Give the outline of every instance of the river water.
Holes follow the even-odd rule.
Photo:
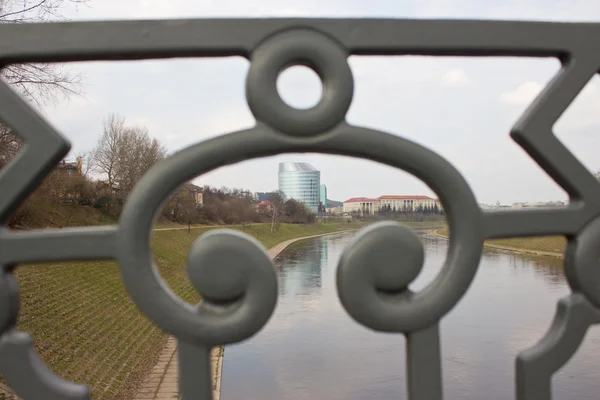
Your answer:
[[[376,333],[355,323],[343,309],[337,297],[335,282],[335,269],[342,250],[352,237],[350,232],[298,242],[287,249],[275,260],[280,280],[278,305],[273,316],[261,332],[246,342],[226,347],[223,370],[222,395],[223,400],[384,399],[406,399],[404,339],[402,335]],[[557,300],[570,293],[558,259],[540,258],[486,250],[473,284],[465,296],[441,322],[443,380],[446,399],[514,399],[514,358],[518,352],[536,343],[546,331],[553,317]],[[553,376],[554,399],[600,400],[600,329],[591,327],[584,342],[568,365]],[[447,241],[422,234],[421,238],[425,246],[425,265],[421,274],[411,287],[416,290],[426,285],[438,272],[446,257]]]

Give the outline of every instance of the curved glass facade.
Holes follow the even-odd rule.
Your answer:
[[[320,171],[316,170],[312,165],[305,163],[291,163],[288,162],[279,164],[279,172],[278,176],[279,186],[279,190],[289,199],[291,198],[304,203],[312,212],[317,213],[320,199]]]

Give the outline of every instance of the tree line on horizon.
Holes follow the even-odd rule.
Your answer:
[[[69,173],[59,165],[42,183],[9,220],[9,225],[15,227],[43,226],[44,214],[52,213],[52,208],[62,204],[94,207],[113,220],[119,217],[124,203],[136,184],[149,169],[169,155],[167,148],[157,139],[151,137],[146,127],[128,125],[125,118],[116,114],[110,114],[104,119],[102,133],[93,149],[89,152],[78,156],[77,173]],[[208,185],[201,187],[188,182],[176,190],[165,202],[160,215],[164,219],[183,224],[243,224],[257,222],[271,222],[273,231],[277,230],[280,223],[315,223],[316,217],[304,204],[292,199],[287,199],[276,191],[269,209],[257,210],[257,201],[249,190],[228,187],[215,188]],[[98,174],[103,179],[93,179],[92,173]],[[63,225],[76,222],[66,220]],[[198,194],[202,197],[201,203]]]
[[[444,215],[443,211],[435,202],[434,206],[423,205],[421,204],[414,208],[408,207],[397,208],[392,206],[388,204],[381,207],[378,211],[378,215],[386,216],[390,216],[408,214],[438,215]]]

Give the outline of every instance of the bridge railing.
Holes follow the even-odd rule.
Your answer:
[[[421,271],[424,247],[409,229],[394,223],[373,224],[356,236],[341,258],[337,273],[337,288],[343,306],[357,322],[375,330],[403,334],[407,337],[407,382],[411,400],[442,399],[439,320],[465,295],[476,273],[485,239],[521,236],[565,235],[568,239],[564,267],[572,293],[558,302],[555,320],[539,343],[515,356],[516,396],[517,400],[550,399],[552,375],[572,357],[590,325],[600,322],[600,184],[552,133],[553,124],[600,67],[600,24],[448,20],[324,19],[211,19],[201,20],[82,22],[15,25],[0,25],[0,67],[13,63],[97,60],[122,60],[243,55],[252,63],[246,81],[246,100],[257,122],[254,127],[192,145],[156,165],[139,181],[126,203],[118,226],[18,232],[0,230],[0,372],[21,397],[28,399],[88,399],[88,388],[61,379],[47,369],[33,348],[32,338],[16,329],[20,294],[13,272],[17,265],[30,262],[105,259],[117,259],[128,292],[146,316],[179,341],[181,397],[211,399],[209,351],[213,346],[238,342],[258,332],[273,314],[277,295],[277,282],[271,260],[259,243],[244,234],[222,231],[204,236],[193,245],[189,258],[193,272],[191,279],[204,300],[198,308],[182,301],[160,280],[150,253],[150,228],[162,202],[178,185],[221,166],[255,158],[291,152],[317,152],[365,158],[404,170],[425,182],[440,196],[451,231],[448,257],[439,275],[424,290],[413,294],[407,286]],[[453,165],[429,149],[398,136],[349,124],[345,117],[353,97],[353,75],[346,59],[351,55],[398,55],[550,57],[559,59],[563,66],[514,126],[510,135],[570,196],[570,205],[562,209],[482,212],[469,186]],[[67,153],[71,144],[5,83],[0,81],[0,118],[25,141],[24,151],[0,172],[0,222],[6,225],[9,216]],[[277,92],[276,79],[280,71],[293,64],[308,65],[320,75],[324,89],[318,105],[301,111],[285,104]],[[231,261],[228,278],[243,283],[222,287],[222,272],[212,267],[226,253]]]

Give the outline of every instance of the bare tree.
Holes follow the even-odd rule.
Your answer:
[[[109,188],[113,188],[115,181],[115,177],[124,135],[125,127],[125,119],[115,114],[111,114],[103,120],[103,134],[99,139],[96,146],[92,152],[92,162],[95,169],[99,172],[106,175],[107,181]]]
[[[39,107],[50,101],[55,101],[60,97],[68,97],[82,92],[82,76],[69,71],[59,64],[54,63],[41,64],[26,63],[6,65],[0,68],[0,77],[10,84],[34,104]],[[64,3],[85,4],[90,0],[0,0],[0,24],[40,22],[65,19],[59,10]],[[16,155],[22,147],[22,140],[0,121],[0,168]]]
[[[250,216],[251,210],[251,205],[247,198],[243,197],[238,197],[232,200],[232,204],[233,210],[236,215],[237,219],[242,226],[242,230],[245,231],[245,228]]]
[[[307,207],[305,203],[298,201],[294,199],[288,199],[283,205],[283,211],[286,218],[285,222],[298,223],[314,223],[316,219],[316,215]]]
[[[271,197],[271,204],[273,208],[272,212],[271,229],[271,233],[278,231],[281,220],[281,217],[283,213],[283,208],[285,201],[285,197],[284,193],[280,191],[275,191]]]
[[[79,5],[87,4],[90,0],[0,0],[0,21],[4,23],[17,23],[42,22],[52,20],[63,20],[65,19],[60,10],[66,2]]]
[[[167,156],[167,149],[156,139],[150,137],[145,127],[127,127],[124,118],[115,114],[110,114],[104,121],[103,133],[92,153],[93,164],[95,169],[106,176],[107,182],[110,188],[118,186],[120,194],[125,197],[146,172],[155,164]]]
[[[46,101],[56,100],[59,95],[69,96],[75,94],[79,94],[81,90],[81,76],[68,71],[62,65],[54,63],[40,64],[27,63],[8,65],[1,70],[0,74],[7,82],[11,84],[27,98],[35,104],[41,107]],[[86,4],[90,0],[0,0],[0,23],[21,23],[42,22],[65,19],[60,10],[65,3]]]
[[[156,139],[149,136],[148,131],[145,127],[131,127],[124,130],[118,154],[118,161],[115,173],[115,178],[123,192],[128,194],[145,173],[155,164],[166,157],[167,153],[167,149]]]
[[[191,233],[191,224],[197,222],[198,213],[197,212],[197,206],[194,193],[187,184],[185,184],[177,190],[173,197],[173,220],[180,223],[184,223],[188,225],[188,233]]]
[[[0,169],[13,158],[20,150],[22,146],[22,142],[17,136],[12,133],[8,127],[0,123]]]

